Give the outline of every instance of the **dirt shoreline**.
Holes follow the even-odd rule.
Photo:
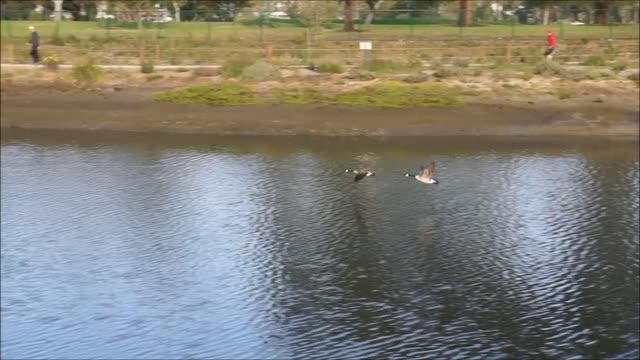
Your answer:
[[[310,135],[343,136],[512,135],[603,135],[639,136],[639,113],[636,104],[605,104],[577,99],[567,102],[533,101],[467,101],[464,105],[452,107],[421,107],[390,109],[312,105],[263,105],[212,107],[208,106],[159,103],[150,99],[154,89],[124,89],[124,90],[89,94],[43,90],[2,94],[0,123],[3,128],[91,130],[110,130],[114,131],[188,133],[220,135]]]

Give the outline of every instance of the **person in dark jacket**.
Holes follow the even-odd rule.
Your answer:
[[[40,62],[38,48],[39,50],[39,36],[34,27],[33,26],[29,26],[29,30],[31,30],[31,36],[29,42],[31,45],[31,50],[30,55],[32,56],[34,65],[39,64]]]

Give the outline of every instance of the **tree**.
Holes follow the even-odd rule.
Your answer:
[[[609,4],[609,0],[596,0],[594,3],[594,23],[601,25],[608,25],[608,16]]]
[[[367,0],[365,1],[369,8],[369,12],[365,21],[365,24],[369,24],[373,21],[375,14],[375,12],[384,1],[385,0]]]
[[[354,28],[353,19],[353,6],[354,0],[343,0],[344,8],[344,23],[343,30],[347,32],[351,32],[355,30]]]
[[[466,27],[471,25],[471,4],[470,0],[460,0],[459,15],[459,25],[462,26]]]
[[[172,4],[174,9],[174,17],[176,22],[181,22],[180,12],[182,6],[186,5],[187,1],[185,0],[172,0]]]

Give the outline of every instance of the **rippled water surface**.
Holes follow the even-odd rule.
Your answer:
[[[1,358],[353,358],[357,357],[404,358],[434,357],[457,358],[549,357],[558,358],[633,358],[638,356],[639,166],[637,142],[491,139],[409,139],[389,141],[354,139],[260,139],[22,133],[3,137],[1,171]],[[402,175],[430,159],[436,160],[438,185],[424,185]],[[364,166],[376,171],[376,176],[355,184],[343,169]]]

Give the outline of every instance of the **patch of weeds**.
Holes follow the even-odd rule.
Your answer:
[[[562,88],[557,90],[556,95],[558,98],[558,99],[562,100],[567,99],[571,97],[571,93],[567,90]]]
[[[141,66],[141,72],[145,74],[149,74],[154,72],[154,65],[152,61],[145,61]]]
[[[348,79],[362,81],[368,81],[376,79],[376,75],[374,73],[364,70],[356,69],[349,72],[346,77]]]
[[[317,65],[317,71],[321,73],[343,73],[344,71],[341,65],[336,63],[330,62],[325,62]]]
[[[218,83],[219,84],[201,85],[167,91],[154,94],[153,99],[157,101],[184,104],[204,104],[214,106],[249,105],[257,103],[255,96],[254,91],[248,87],[240,84]]]
[[[242,70],[241,78],[245,80],[258,81],[263,81],[276,79],[280,77],[279,71],[272,65],[266,62],[262,61],[258,61]]]
[[[429,76],[423,73],[417,73],[415,74],[411,74],[404,78],[403,81],[407,83],[420,83],[428,81]]]
[[[618,72],[626,70],[627,66],[626,62],[622,61],[619,60],[612,65],[611,68],[614,72]]]
[[[412,54],[408,56],[406,67],[409,69],[414,70],[418,70],[423,68],[423,63],[419,56],[414,55],[416,54]]]
[[[437,70],[432,74],[434,77],[443,79],[462,75],[462,72],[458,69],[454,67],[443,67],[438,70]]]
[[[308,104],[327,104],[332,101],[331,97],[320,91],[313,89],[301,89],[297,90],[281,90],[278,94],[278,101],[283,104],[301,105]]]
[[[98,81],[102,78],[104,74],[103,70],[95,65],[95,61],[91,58],[86,58],[81,60],[72,66],[71,73],[72,78],[77,81],[86,84],[90,84],[94,83]]]
[[[163,78],[163,76],[158,74],[154,74],[146,77],[146,81],[150,82],[153,81],[159,80]]]
[[[456,67],[465,68],[467,68],[469,65],[468,61],[464,60],[460,59],[462,60],[458,60],[454,61],[453,65]]]
[[[600,56],[596,55],[591,55],[584,60],[582,64],[584,65],[591,66],[605,66],[606,62],[604,58]]]
[[[507,83],[503,83],[505,84],[502,84],[502,87],[506,89],[519,89],[520,87],[519,85]]]
[[[537,75],[554,75],[562,77],[567,75],[567,70],[559,64],[547,62],[544,62],[537,65],[533,68],[532,72]]]
[[[390,60],[373,60],[362,66],[362,69],[366,70],[370,72],[379,73],[385,73],[392,72],[400,70],[404,68],[401,64],[397,64]]]
[[[520,79],[525,80],[523,81],[528,81],[532,79],[533,78],[533,74],[534,73],[526,71],[528,72],[525,72],[520,75]]]
[[[188,72],[189,70],[189,69],[181,67],[177,68],[174,71],[179,73],[184,72]]]
[[[442,84],[426,83],[414,85],[409,85],[391,81],[379,83],[363,88],[339,94],[335,98],[336,105],[361,106],[384,107],[390,108],[431,105],[432,106],[451,106],[461,104],[459,97],[459,91],[455,89]]]
[[[225,62],[220,70],[221,75],[228,78],[236,78],[241,76],[244,69],[249,66],[253,63],[251,59],[244,57],[234,57],[229,59]]]

